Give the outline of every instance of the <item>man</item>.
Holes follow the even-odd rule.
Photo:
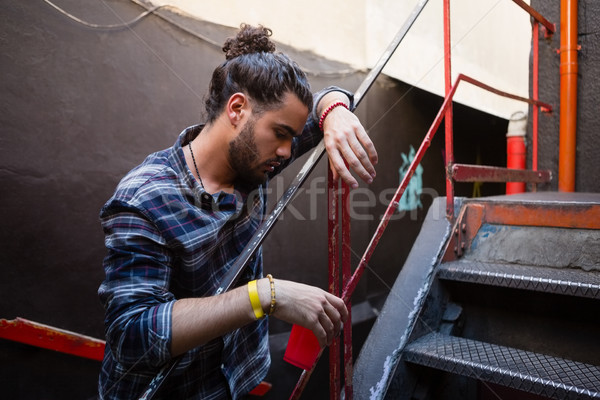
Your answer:
[[[100,397],[106,399],[137,398],[162,366],[178,355],[183,355],[178,367],[161,388],[160,396],[182,399],[206,399],[241,398],[263,379],[269,367],[267,315],[312,329],[323,347],[338,334],[348,314],[343,301],[319,288],[279,279],[263,278],[260,249],[242,274],[238,287],[220,295],[213,295],[222,279],[257,228],[265,210],[264,186],[268,178],[279,172],[292,160],[318,143],[323,134],[332,165],[337,174],[354,187],[357,183],[343,163],[345,159],[362,179],[371,182],[377,157],[374,147],[356,117],[349,111],[351,95],[334,87],[317,94],[314,102],[306,76],[287,56],[274,52],[269,29],[243,25],[239,34],[225,43],[226,61],[214,71],[206,104],[206,124],[191,127],[183,131],[172,148],[153,154],[127,174],[100,213],[108,252],[104,262],[106,277],[98,292],[106,310],[106,328],[107,344],[99,384]]]

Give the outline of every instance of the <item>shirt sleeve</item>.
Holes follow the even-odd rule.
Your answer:
[[[106,340],[115,359],[124,366],[155,367],[162,365],[170,359],[171,331],[171,316],[175,297],[168,290],[171,271],[172,256],[158,230],[141,212],[123,204],[114,203],[102,209],[101,220],[105,235],[105,243],[108,253],[104,260],[106,278],[99,288],[99,296],[106,310],[105,322]]]
[[[349,109],[352,110],[354,109],[354,94],[344,89],[340,88],[336,86],[329,86],[314,94],[313,99],[313,109],[311,113],[311,118],[315,121],[318,130],[318,124],[320,117],[317,112],[317,107],[320,100],[327,94],[331,92],[336,91],[343,93],[349,98],[350,102]]]

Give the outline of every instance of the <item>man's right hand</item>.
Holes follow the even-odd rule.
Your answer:
[[[333,340],[340,332],[348,317],[348,311],[342,299],[316,287],[285,280],[275,279],[276,307],[272,316],[292,324],[298,324],[313,331],[322,348],[331,344]],[[265,310],[269,310],[270,302],[270,287],[268,279],[260,279],[259,284],[260,297]]]

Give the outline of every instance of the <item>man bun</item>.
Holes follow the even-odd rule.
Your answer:
[[[230,38],[226,40],[222,49],[226,54],[226,60],[230,60],[241,55],[256,53],[273,53],[275,50],[275,45],[269,38],[272,34],[271,29],[261,26],[255,27],[245,24],[240,24],[240,30],[234,38]]]
[[[272,34],[271,29],[260,26],[256,27],[245,24],[241,24],[239,33],[234,37],[227,39],[222,48],[226,55],[226,60],[214,70],[205,102],[206,117],[205,122],[209,124],[213,123],[224,110],[230,97],[236,93],[244,93],[252,102],[252,111],[258,115],[263,112],[276,109],[282,105],[286,95],[290,93],[296,96],[309,111],[313,109],[313,97],[307,77],[297,64],[286,55],[275,51],[275,45],[270,38]]]

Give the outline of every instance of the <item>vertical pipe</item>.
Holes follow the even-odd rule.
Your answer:
[[[533,46],[533,63],[532,70],[533,100],[538,101],[539,89],[538,82],[539,78],[538,74],[539,70],[539,23],[535,20],[533,23],[533,32],[532,36]],[[538,124],[539,108],[535,103],[532,107],[533,114],[532,119],[532,170],[537,172],[538,166]],[[533,187],[535,192],[536,187],[534,183]]]
[[[454,218],[454,198],[453,181],[451,177],[451,167],[454,161],[453,154],[453,135],[452,128],[453,124],[452,113],[452,104],[450,104],[445,113],[445,140],[446,184],[446,193],[447,199],[446,214],[448,219],[452,221]],[[444,20],[443,24],[444,36],[444,62],[445,84],[445,96],[447,97],[452,87],[451,76],[451,38],[450,15],[450,0],[444,0],[443,7]]]
[[[519,111],[512,114],[510,118],[506,135],[507,141],[507,168],[512,169],[518,169],[522,170],[526,169],[526,157],[527,153],[526,148],[525,139],[527,128],[527,115],[523,112]],[[510,181],[506,183],[506,195],[526,192],[526,186],[525,182],[516,182]]]
[[[339,279],[339,255],[338,236],[339,230],[338,207],[338,192],[339,180],[334,180],[331,168],[328,168],[328,236],[329,272],[329,292],[339,297],[340,288]],[[330,399],[335,400],[339,398],[340,392],[340,340],[338,336],[329,347],[329,370],[330,392]]]
[[[344,182],[342,182],[342,207],[341,214],[342,236],[342,281],[344,286],[349,282],[352,273],[351,268],[351,226],[349,210],[350,205],[349,200],[349,195],[350,187]],[[353,396],[353,384],[352,386],[353,370],[352,341],[352,325],[351,302],[349,301],[347,305],[348,309],[348,318],[343,330],[344,348],[344,382],[345,400],[352,400]]]
[[[560,123],[559,154],[559,173],[558,190],[564,192],[575,192],[576,127],[577,93],[577,75],[578,71],[577,50],[577,11],[578,5],[577,0],[561,0],[561,37],[560,60]]]

